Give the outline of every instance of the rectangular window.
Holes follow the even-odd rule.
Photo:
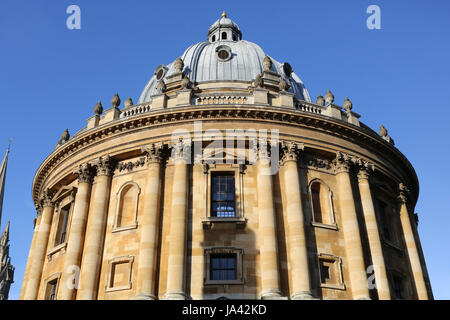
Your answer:
[[[69,204],[62,208],[61,208],[59,216],[58,227],[57,233],[55,241],[55,246],[62,244],[66,241],[67,235],[67,231],[69,216],[70,214],[71,204]]]
[[[237,280],[237,263],[236,254],[212,254],[210,257],[210,268],[211,268],[210,272],[211,280]]]
[[[212,188],[211,195],[211,217],[236,217],[235,202],[235,180],[234,173],[213,173],[211,179]]]
[[[48,282],[47,287],[47,292],[46,299],[49,300],[56,300],[56,291],[58,279],[51,280],[53,281]]]
[[[395,299],[404,299],[403,290],[403,279],[400,277],[395,275],[393,276],[392,277],[393,283],[393,287],[394,295]]]
[[[382,201],[378,200],[377,202],[379,211],[381,227],[382,233],[386,241],[391,241],[391,238],[389,228],[389,220],[387,214],[387,204]]]
[[[326,265],[322,262],[321,261],[320,267],[321,283],[327,283],[327,280],[331,280],[330,273],[330,266],[328,265]]]

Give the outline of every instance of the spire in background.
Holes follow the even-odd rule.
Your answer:
[[[9,239],[10,223],[9,220],[0,238],[0,300],[7,300],[9,294],[10,286],[13,282],[14,272],[15,268],[12,266],[11,261],[9,254]]]
[[[5,184],[6,174],[8,157],[10,149],[10,145],[9,145],[4,158],[0,166],[0,224],[1,226],[2,210],[3,203]],[[10,142],[11,144],[11,139]]]
[[[10,223],[9,220],[0,238],[0,300],[7,300],[10,288],[11,283],[13,283],[14,267],[12,266],[9,254],[9,241]],[[11,140],[9,140],[9,145],[4,158],[0,165],[0,225],[1,227],[1,222],[3,201],[4,195],[6,174],[8,157],[10,149]]]

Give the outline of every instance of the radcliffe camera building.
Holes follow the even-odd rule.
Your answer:
[[[112,108],[105,110],[99,101],[86,127],[71,137],[66,129],[54,150],[39,167],[33,181],[32,192],[37,215],[21,292],[21,299],[408,299],[433,299],[432,292],[417,231],[417,215],[414,210],[419,188],[417,176],[408,159],[399,151],[383,125],[378,134],[362,123],[348,98],[339,106],[330,90],[312,101],[306,87],[288,62],[280,63],[254,43],[245,40],[238,26],[224,14],[209,28],[206,40],[191,46],[174,62],[156,67],[136,104],[129,97],[122,105],[118,93],[112,98]]]

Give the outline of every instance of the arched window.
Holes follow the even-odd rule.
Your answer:
[[[233,33],[233,41],[237,41],[237,37],[236,34]]]
[[[227,33],[226,32],[222,32],[222,37],[221,38],[222,40],[226,40],[227,38]]]
[[[214,34],[212,37],[212,42],[215,42],[216,36]]]
[[[113,231],[119,231],[125,229],[135,228],[137,225],[137,218],[139,201],[140,189],[136,183],[132,182],[127,182],[120,188],[117,194],[117,205],[116,210],[115,221]]]
[[[336,224],[334,216],[332,200],[332,193],[330,189],[326,184],[319,180],[315,178],[310,184],[309,190],[310,192],[310,197],[312,208],[312,213],[313,223],[324,225],[330,225],[335,226]]]

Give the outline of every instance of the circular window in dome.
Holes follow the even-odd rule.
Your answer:
[[[163,78],[166,73],[167,69],[168,68],[163,65],[159,65],[155,70],[154,73],[156,77],[157,80],[159,81]]]
[[[283,71],[284,73],[287,77],[291,77],[293,70],[290,64],[286,62],[283,65]]]
[[[216,49],[217,56],[219,61],[226,61],[232,58],[231,48],[225,45],[220,45],[222,46],[218,46]]]

